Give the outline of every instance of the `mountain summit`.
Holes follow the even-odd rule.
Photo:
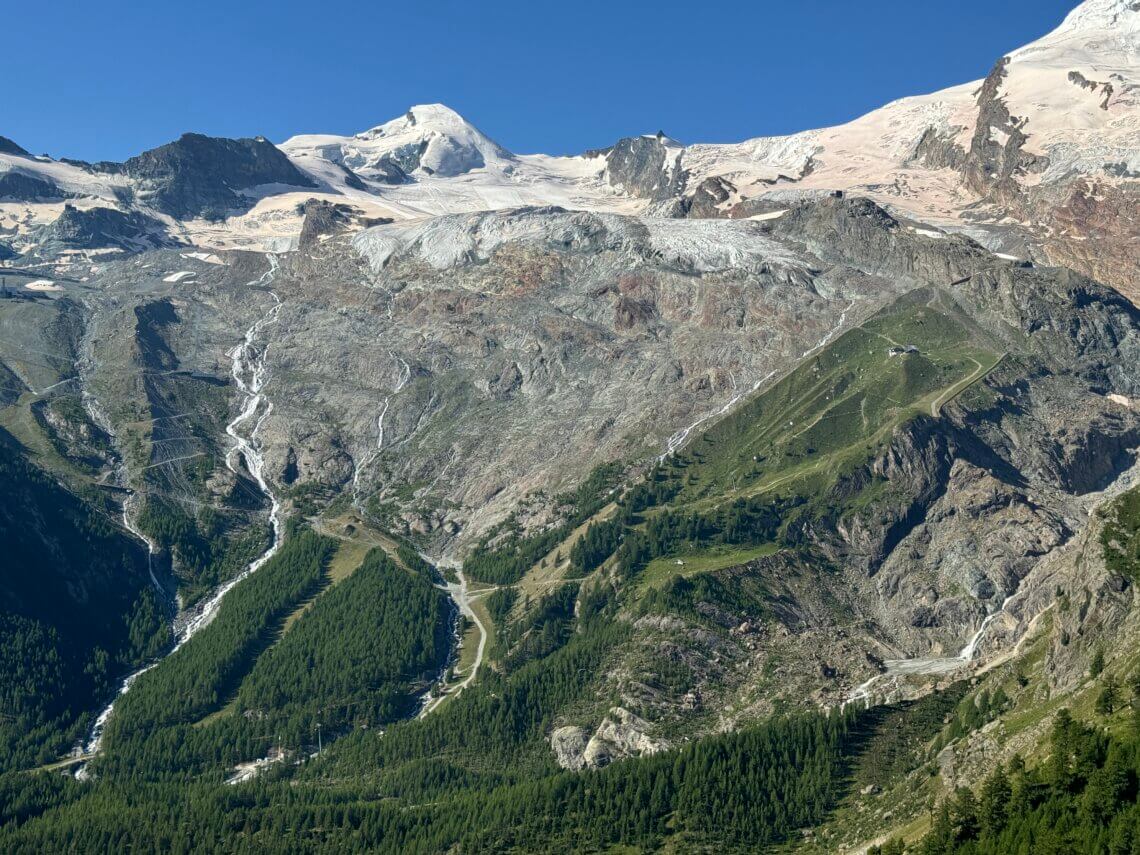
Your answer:
[[[292,164],[272,163],[271,152],[254,152],[268,168],[230,170],[215,188],[193,158],[172,159],[164,182],[179,191],[158,193],[150,176],[139,177],[135,157],[122,169],[29,158],[0,145],[0,184],[9,201],[26,205],[12,211],[11,244],[20,250],[34,249],[36,230],[58,215],[57,199],[90,200],[89,204],[144,208],[143,215],[165,214],[183,222],[203,214],[227,227],[186,225],[190,239],[220,248],[296,245],[307,200],[355,206],[357,224],[382,216],[399,220],[529,206],[553,206],[602,213],[638,213],[652,217],[738,219],[768,215],[792,202],[840,191],[867,196],[894,213],[972,237],[993,250],[1023,258],[1062,263],[1105,280],[1140,299],[1137,225],[1124,213],[1140,205],[1140,6],[1133,0],[1087,0],[1045,37],[996,59],[978,80],[933,93],[900,99],[844,125],[728,144],[682,145],[660,134],[626,138],[575,157],[513,154],[444,104],[417,104],[401,116],[352,135],[310,134],[291,137],[278,147]],[[212,149],[252,150],[250,141],[214,141]],[[184,140],[156,152],[187,149]]]
[[[322,157],[345,167],[366,179],[389,183],[404,177],[452,177],[488,167],[501,168],[513,159],[513,155],[493,141],[451,109],[441,104],[415,105],[402,116],[350,137],[323,135],[304,135],[294,137],[282,144],[282,149],[294,157]]]

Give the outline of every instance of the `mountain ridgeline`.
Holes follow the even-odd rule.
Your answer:
[[[116,165],[48,158],[0,137],[0,626],[0,850],[7,852],[638,852],[1136,852],[1140,737],[1140,310],[1136,306],[1137,8],[1130,0],[1087,0],[1052,33],[997,62],[977,84],[896,102],[842,127],[727,145],[685,145],[657,132],[571,157],[516,156],[443,105],[423,105],[357,135],[226,140],[192,134]]]

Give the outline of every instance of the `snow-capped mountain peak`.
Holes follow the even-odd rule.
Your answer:
[[[395,137],[410,133],[418,135],[439,134],[458,140],[464,140],[480,146],[496,149],[503,154],[509,156],[507,152],[491,140],[452,108],[440,103],[414,105],[403,115],[356,135],[361,140],[372,140],[382,137]]]
[[[1105,63],[1114,66],[1134,67],[1135,58],[1140,50],[1140,3],[1135,0],[1087,0],[1069,14],[1058,27],[1040,39],[1010,54],[1014,61],[1044,53],[1066,53],[1072,62],[1085,61],[1094,65]]]
[[[1047,35],[977,70],[984,78],[933,93],[901,98],[844,125],[729,144],[683,145],[661,132],[629,137],[576,157],[512,154],[448,106],[436,103],[413,106],[400,116],[355,134],[296,135],[279,146],[295,169],[238,176],[214,214],[228,214],[226,227],[178,225],[179,232],[210,245],[291,246],[298,238],[304,203],[313,198],[356,207],[365,219],[417,220],[438,215],[534,206],[673,217],[767,217],[798,200],[841,191],[865,195],[901,214],[949,230],[964,231],[1002,251],[1043,255],[1118,283],[1135,281],[1134,229],[1094,245],[1073,221],[1132,223],[1117,212],[1134,209],[1140,181],[1140,0],[1086,0]],[[32,244],[34,230],[58,215],[62,201],[120,209],[141,203],[147,213],[186,219],[181,207],[156,205],[152,178],[129,168],[106,168],[32,158],[0,140],[0,227],[17,235],[17,245]],[[178,160],[179,181],[201,183],[201,169],[190,176]],[[265,156],[265,143],[248,142]]]
[[[515,159],[512,154],[489,138],[452,109],[441,104],[414,105],[402,116],[352,136],[309,135],[294,137],[283,144],[282,148],[292,156],[302,156],[308,153],[333,161],[366,179],[389,184],[399,182],[411,176],[455,176],[491,166],[502,166]]]

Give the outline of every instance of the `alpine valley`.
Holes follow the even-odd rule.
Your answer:
[[[972,83],[894,102],[843,126],[738,143],[686,145],[658,131],[575,156],[515,155],[443,105],[423,105],[355,136],[225,139],[192,134],[119,163],[55,159],[0,139],[0,852],[615,852],[1140,853],[1140,2],[1085,0],[1048,36],[999,58]]]

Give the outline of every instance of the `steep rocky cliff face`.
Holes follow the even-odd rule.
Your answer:
[[[239,192],[262,185],[280,184],[298,187],[314,187],[313,182],[299,171],[277,148],[263,138],[233,140],[208,137],[200,134],[185,134],[178,140],[127,160],[122,167],[125,175],[139,182],[139,195],[157,210],[182,219],[198,218],[219,219],[250,204]]]
[[[653,201],[661,201],[679,196],[685,185],[685,177],[680,169],[681,146],[660,132],[652,136],[648,135],[622,139],[604,153],[606,165],[604,173],[605,179],[611,186],[635,196]]]
[[[44,229],[41,238],[41,251],[49,254],[68,250],[101,249],[113,249],[136,252],[171,243],[163,223],[135,212],[126,213],[113,209],[100,207],[82,210],[66,204],[60,217]]]
[[[811,479],[772,492],[807,499],[806,506],[793,503],[771,554],[749,559],[745,552],[684,544],[640,573],[674,576],[669,582],[624,582],[620,561],[607,572],[635,630],[607,674],[600,695],[620,697],[622,707],[638,718],[637,738],[649,745],[697,730],[730,728],[790,705],[819,705],[913,696],[968,674],[976,665],[1008,656],[1059,594],[1055,568],[1097,528],[1092,511],[1128,484],[1140,438],[1132,355],[1140,342],[1140,314],[1116,293],[1064,271],[1026,269],[1010,264],[956,281],[939,299],[935,292],[912,291],[900,304],[933,307],[950,298],[968,309],[974,332],[998,358],[987,374],[901,423],[877,452],[868,433],[866,462],[839,474],[816,505]],[[680,458],[688,483],[699,483],[720,454],[716,432]],[[575,729],[594,725],[570,718],[551,744],[563,765],[590,764],[584,741],[575,751]],[[1079,580],[1106,589],[1102,607],[1121,618],[1120,580]],[[712,497],[686,506],[684,487],[670,508],[707,508]],[[1078,664],[1055,666],[1072,676],[1090,655],[1068,651]],[[1081,615],[1102,601],[1101,594],[1089,594]],[[1082,630],[1102,644],[1105,626]],[[1057,674],[1054,691],[1071,690]],[[841,339],[817,357],[823,364]],[[821,419],[840,418],[840,404]],[[778,454],[776,441],[761,456]],[[863,329],[880,329],[873,317]]]
[[[12,140],[5,137],[0,136],[0,153],[17,155],[18,156],[27,156],[29,153],[24,149]]]

